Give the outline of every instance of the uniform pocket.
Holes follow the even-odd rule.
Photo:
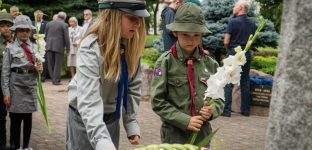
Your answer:
[[[168,90],[170,97],[183,97],[190,96],[189,84],[188,81],[187,77],[181,77],[176,76],[168,78]]]

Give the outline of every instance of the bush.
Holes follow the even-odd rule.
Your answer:
[[[158,51],[154,48],[148,48],[144,50],[141,57],[141,62],[147,64],[151,67],[154,68],[154,65],[157,60],[158,59],[160,55]]]
[[[255,69],[266,73],[272,75],[274,75],[276,67],[277,59],[277,57],[275,56],[266,57],[258,56],[254,56],[251,63],[251,67],[249,68],[254,69]]]
[[[253,56],[259,56],[266,57],[273,56],[277,57],[278,55],[278,51],[257,51],[255,52],[254,52]]]

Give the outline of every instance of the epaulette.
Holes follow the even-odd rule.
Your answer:
[[[170,54],[172,53],[169,51],[167,51],[163,53],[158,59],[158,61],[161,61]]]
[[[81,43],[80,47],[83,48],[90,48],[93,43],[99,38],[93,34],[91,34],[87,36]]]

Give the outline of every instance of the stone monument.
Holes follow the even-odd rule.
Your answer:
[[[279,42],[279,52],[278,56],[277,69],[275,73],[274,79],[269,118],[266,143],[265,149],[270,150],[312,150],[312,14],[312,0],[284,0],[281,33],[281,38]]]

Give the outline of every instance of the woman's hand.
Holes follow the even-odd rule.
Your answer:
[[[38,63],[36,66],[36,71],[38,72],[42,72],[43,69],[42,64],[43,63]]]
[[[4,104],[8,107],[10,107],[11,102],[10,95],[5,95],[4,98]]]
[[[133,135],[127,138],[129,139],[129,140],[132,145],[138,145],[140,140],[140,136],[138,135]]]

